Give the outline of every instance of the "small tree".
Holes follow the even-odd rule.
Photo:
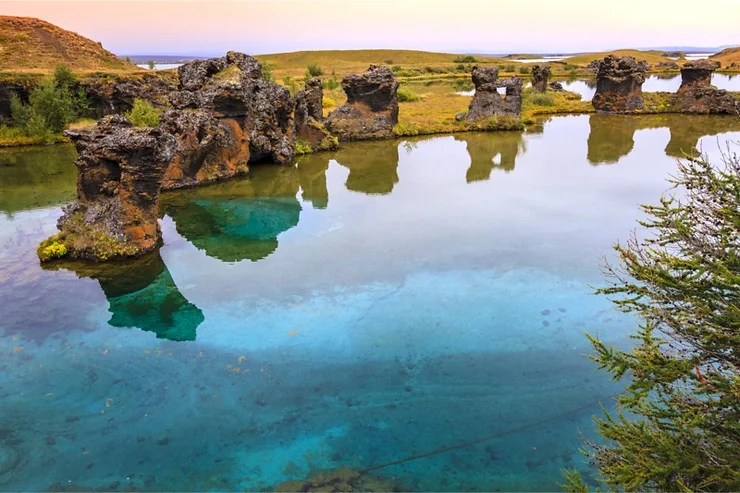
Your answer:
[[[618,400],[618,412],[597,420],[598,432],[609,440],[606,445],[590,445],[587,452],[598,467],[605,483],[627,490],[692,491],[740,491],[740,155],[728,152],[723,155],[724,167],[717,169],[704,157],[680,162],[677,177],[671,182],[685,191],[685,198],[663,197],[659,205],[644,207],[650,218],[641,223],[655,233],[652,238],[640,241],[635,235],[625,244],[615,247],[621,261],[619,266],[606,265],[605,270],[611,283],[599,293],[616,296],[614,301],[621,310],[637,314],[642,320],[632,351],[622,351],[606,345],[596,337],[590,337],[597,354],[592,358],[616,380],[627,378],[630,384]],[[571,490],[583,489],[583,484],[573,473],[567,479]]]
[[[152,70],[155,68],[155,62],[152,60],[148,60],[147,63],[149,69]]]
[[[59,88],[64,88],[71,91],[78,85],[78,80],[70,68],[66,65],[61,64],[57,66],[54,73],[54,77],[55,85]]]

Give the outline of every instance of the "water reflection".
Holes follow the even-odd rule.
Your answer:
[[[642,86],[643,92],[669,92],[673,93],[677,91],[681,84],[681,75],[675,74],[653,74],[648,77]],[[583,101],[590,101],[594,96],[596,89],[596,78],[588,79],[575,79],[559,80],[565,90],[580,94]],[[729,74],[718,74],[716,73],[712,75],[711,84],[718,88],[730,91],[740,91],[740,78],[735,75]]]
[[[698,115],[688,118],[682,115],[670,115],[623,116],[616,118],[610,115],[594,114],[589,116],[590,127],[587,157],[590,164],[616,163],[634,149],[634,134],[638,130],[661,128],[669,128],[670,138],[665,150],[666,155],[679,158],[688,155],[696,155],[701,151],[697,148],[700,137],[740,130],[740,120],[735,117]]]
[[[350,171],[345,185],[348,190],[369,194],[386,194],[392,192],[395,184],[399,181],[397,168],[399,157],[397,142],[379,141],[344,146],[331,157]]]
[[[246,180],[236,180],[221,184],[163,195],[160,206],[163,214],[169,215],[175,222],[177,231],[199,249],[204,250],[208,256],[227,262],[234,262],[247,259],[253,261],[264,259],[278,248],[278,235],[297,226],[302,208],[296,197],[299,189],[300,179],[298,169],[294,167],[266,166],[255,166]],[[328,202],[328,194],[320,191],[322,172],[308,169],[304,175],[310,184],[316,186],[309,191],[308,196],[320,202]]]
[[[72,145],[57,145],[59,146],[36,147],[22,149],[0,150],[0,212],[12,213],[18,211],[60,204],[74,199],[76,195],[76,168],[73,163],[76,157],[76,151]]]
[[[518,153],[526,151],[523,132],[502,132],[493,138],[490,134],[480,133],[458,134],[454,138],[466,144],[471,163],[466,173],[466,179],[468,183],[479,181],[488,180],[493,169],[501,170],[508,173],[514,170]]]
[[[91,263],[75,261],[57,262],[41,266],[49,270],[67,270],[73,272],[80,278],[91,278],[98,281],[109,303],[109,310],[112,315],[108,322],[111,326],[125,328],[132,327],[155,333],[157,338],[175,341],[195,341],[197,328],[205,319],[201,310],[182,295],[158,252],[154,252],[139,259],[112,263]]]

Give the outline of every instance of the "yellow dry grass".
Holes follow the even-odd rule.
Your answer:
[[[740,66],[740,47],[734,47],[725,49],[718,53],[710,57],[710,59],[718,61],[721,63],[723,68],[735,64],[736,66]]]
[[[102,72],[114,73],[137,71],[141,69],[106,50],[98,43],[75,33],[38,19],[23,17],[0,16],[0,71],[35,73],[51,73],[58,64],[66,64],[77,73]]]

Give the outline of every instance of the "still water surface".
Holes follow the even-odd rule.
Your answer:
[[[0,152],[0,490],[87,489],[163,491],[262,490],[323,468],[365,468],[484,438],[481,442],[377,470],[376,475],[397,480],[409,490],[554,490],[562,467],[579,467],[592,482],[593,474],[578,453],[580,431],[593,438],[592,417],[619,390],[582,355],[589,351],[584,330],[623,346],[636,324],[602,298],[589,294],[600,283],[599,260],[616,240],[626,238],[640,215],[637,203],[657,202],[678,156],[701,145],[716,156],[717,141],[740,140],[740,122],[733,118],[668,116],[636,117],[593,115],[553,118],[536,131],[469,134],[347,145],[340,151],[303,158],[296,167],[256,166],[247,178],[193,190],[165,194],[161,202],[164,244],[160,251],[136,262],[99,266],[68,262],[41,268],[34,252],[38,241],[54,232],[61,205],[75,196],[74,150],[64,147]]]

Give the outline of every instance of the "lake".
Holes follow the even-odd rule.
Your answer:
[[[681,84],[681,75],[667,74],[665,75],[649,75],[642,87],[643,92],[676,92]],[[579,93],[584,101],[590,101],[593,97],[596,91],[596,79],[574,80],[558,80],[566,90]],[[712,74],[711,82],[715,87],[729,91],[740,91],[740,74],[715,74]]]
[[[254,166],[247,177],[197,189],[165,193],[161,201],[162,249],[137,261],[99,265],[69,262],[40,267],[35,251],[40,240],[55,232],[62,206],[75,196],[74,150],[68,146],[0,151],[0,490],[226,491],[267,489],[322,469],[349,467],[394,480],[410,491],[556,491],[562,468],[579,468],[593,486],[596,476],[578,452],[581,432],[594,440],[592,417],[621,389],[588,360],[587,331],[624,348],[637,322],[591,291],[603,282],[599,267],[615,241],[626,240],[641,216],[638,203],[657,203],[676,167],[676,157],[701,147],[716,159],[718,142],[740,139],[738,118],[670,115],[638,116],[583,115],[551,118],[531,131],[466,134],[347,144],[340,150],[301,158],[294,167]]]

